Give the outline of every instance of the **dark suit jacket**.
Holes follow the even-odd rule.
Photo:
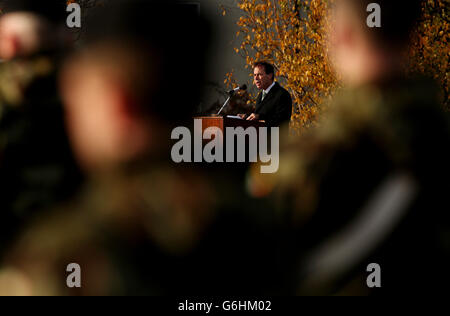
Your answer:
[[[278,127],[281,125],[290,121],[292,113],[292,99],[288,91],[282,87],[277,81],[263,101],[261,101],[262,97],[262,92],[258,95],[256,103],[256,109],[255,113],[260,115],[260,120],[265,120],[269,127]]]

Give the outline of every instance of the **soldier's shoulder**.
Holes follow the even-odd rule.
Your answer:
[[[28,275],[37,294],[59,294],[68,292],[63,279],[66,263],[77,262],[86,270],[89,266],[105,268],[105,271],[121,271],[115,256],[123,251],[127,252],[127,241],[148,247],[147,252],[156,247],[162,259],[172,254],[181,255],[188,253],[194,249],[202,237],[205,226],[212,220],[214,199],[207,182],[198,173],[187,170],[174,168],[167,164],[160,163],[144,168],[140,166],[136,169],[115,174],[101,175],[88,181],[76,197],[50,210],[30,225],[7,256],[6,266]],[[115,289],[106,281],[102,290],[95,289],[94,294],[106,294]],[[133,258],[120,258],[124,262],[137,270],[141,265],[137,262],[133,262]],[[60,286],[55,289],[39,288],[42,284],[53,285],[56,280]],[[93,289],[88,279],[83,287],[87,290]],[[109,275],[106,280],[116,280],[115,276]],[[94,252],[94,257],[88,258]],[[34,266],[26,263],[33,262]]]

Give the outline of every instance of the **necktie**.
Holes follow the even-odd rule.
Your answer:
[[[266,91],[263,90],[262,95],[262,102],[264,100],[267,95]]]

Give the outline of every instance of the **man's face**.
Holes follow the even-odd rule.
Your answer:
[[[265,68],[261,66],[254,68],[254,83],[258,89],[267,90],[273,82],[273,76],[271,73],[270,75],[265,72]]]
[[[339,78],[347,85],[353,86],[366,83],[373,69],[371,62],[374,50],[371,47],[371,42],[366,36],[362,26],[361,19],[350,4],[346,1],[339,1],[331,12],[331,22],[327,31],[328,35],[328,51],[331,64]]]

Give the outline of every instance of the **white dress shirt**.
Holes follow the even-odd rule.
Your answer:
[[[274,86],[276,82],[275,81],[265,90],[264,91],[262,100],[264,100],[264,99],[268,94],[270,91]]]

